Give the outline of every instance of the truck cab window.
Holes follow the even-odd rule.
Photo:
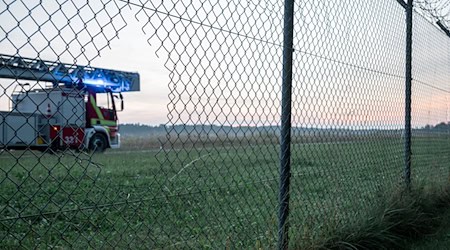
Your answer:
[[[97,92],[96,97],[97,106],[104,109],[113,109],[112,101],[109,93],[98,93]]]

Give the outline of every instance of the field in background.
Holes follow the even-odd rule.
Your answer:
[[[160,150],[154,139],[123,139],[123,148],[117,151],[110,150],[106,153],[92,156],[84,153],[68,152],[55,155],[42,155],[36,152],[0,152],[0,238],[3,247],[12,248],[21,242],[31,248],[44,242],[54,247],[94,248],[105,247],[156,248],[171,247],[216,248],[226,245],[249,248],[261,246],[271,248],[276,245],[278,177],[278,148],[274,142],[275,138],[255,138],[259,142],[250,145],[238,140],[231,140],[227,147],[214,144],[198,147],[186,147],[182,150],[166,148]],[[403,153],[402,138],[390,136],[380,137],[370,135],[355,141],[350,140],[301,143],[293,143],[291,209],[291,238],[304,245],[313,244],[344,226],[362,224],[382,203],[385,195],[402,185]],[[449,175],[450,147],[448,136],[435,137],[416,136],[413,141],[413,182],[418,183],[425,180],[436,185],[447,183]],[[186,145],[189,140],[179,139],[180,145]]]
[[[154,127],[143,125],[124,124],[119,127],[123,135],[121,139],[122,150],[131,150],[175,148],[179,149],[183,148],[225,147],[229,146],[240,147],[248,145],[271,145],[279,143],[280,134],[280,130],[278,126],[263,126],[259,127],[239,126],[234,127],[228,126],[202,125],[188,126],[190,125],[162,126]],[[384,139],[402,140],[402,130],[363,130],[341,129],[326,129],[293,127],[291,140],[293,144],[351,142],[364,141],[362,142]],[[439,130],[431,129],[417,129],[416,135],[422,137],[436,136]]]

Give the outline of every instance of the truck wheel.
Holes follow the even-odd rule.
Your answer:
[[[107,142],[106,138],[103,134],[97,133],[95,133],[91,138],[89,144],[89,150],[90,150],[97,153],[101,153],[105,151],[107,147]]]

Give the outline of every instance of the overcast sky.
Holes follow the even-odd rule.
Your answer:
[[[176,123],[247,125],[273,125],[279,123],[282,45],[282,1],[227,1],[223,0],[165,1],[133,0],[129,6],[122,1],[81,1],[51,1],[26,0],[26,6],[19,1],[0,2],[0,53],[11,54],[70,63],[87,64],[96,67],[139,72],[141,76],[141,91],[136,93],[124,93],[126,110],[119,114],[121,123],[140,123],[156,125],[167,122]],[[405,12],[395,0],[372,1],[358,0],[322,1],[296,1],[294,72],[294,123],[305,126],[362,128],[367,127],[397,128],[403,125]],[[448,120],[450,62],[448,38],[423,18],[415,16],[414,78],[418,82],[414,85],[413,120],[416,127]],[[1,80],[2,86],[8,86],[12,81]],[[0,105],[6,107],[5,98],[0,98]],[[6,89],[9,96],[12,86]]]

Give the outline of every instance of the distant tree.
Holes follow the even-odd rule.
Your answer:
[[[439,130],[447,130],[449,126],[444,122],[442,122],[434,126],[434,129]]]

